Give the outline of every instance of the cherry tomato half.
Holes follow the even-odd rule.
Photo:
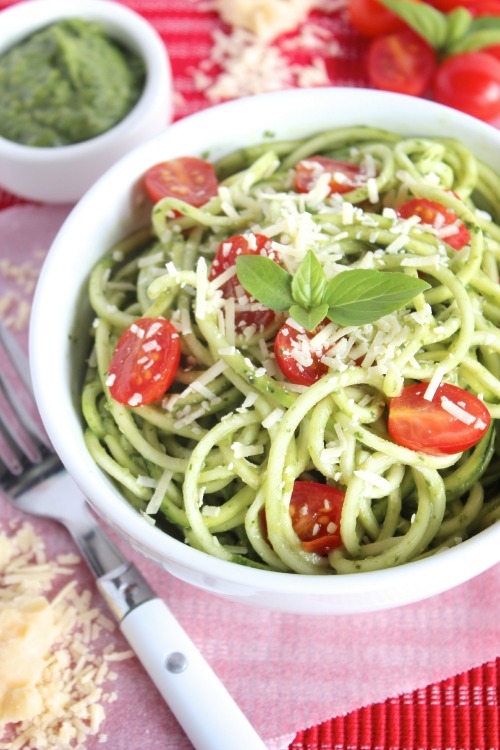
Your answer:
[[[433,98],[440,103],[459,110],[488,122],[500,116],[500,61],[486,52],[480,51],[453,55],[447,58],[439,67],[435,76],[433,86]]]
[[[405,27],[404,21],[376,0],[349,0],[347,10],[350,23],[356,30],[365,36],[379,36],[391,33],[400,30]]]
[[[218,188],[218,181],[212,164],[197,157],[181,157],[168,161],[159,163],[148,169],[144,176],[144,186],[150,198],[155,202],[165,197],[177,198],[195,207],[200,207],[217,194]]]
[[[236,235],[228,238],[220,243],[209,273],[209,280],[214,280],[224,272],[236,264],[237,257],[241,255],[265,255],[278,263],[278,257],[272,246],[271,240],[263,234],[248,234],[246,235]],[[248,310],[235,310],[235,328],[240,332],[246,327],[254,325],[261,330],[271,324],[275,319],[275,313],[267,308]],[[222,285],[221,289],[225,298],[233,297],[237,300],[243,296],[247,298],[247,306],[259,305],[256,300],[243,290],[235,274]]]
[[[309,552],[314,552],[320,555],[324,555],[341,545],[340,525],[343,502],[345,497],[343,492],[328,485],[315,482],[303,481],[295,481],[290,504],[290,513],[294,530],[301,540],[303,549]]]
[[[277,363],[283,373],[289,381],[299,385],[310,386],[328,372],[328,366],[321,362],[321,358],[326,352],[328,347],[321,347],[313,349],[310,344],[311,340],[322,326],[318,326],[313,332],[299,330],[286,322],[279,330],[275,338],[274,350]]]
[[[296,164],[294,178],[294,186],[296,191],[304,193],[313,189],[319,177],[326,172],[331,175],[329,183],[330,190],[330,194],[337,193],[345,193],[365,183],[366,179],[360,166],[353,163],[332,159],[326,157],[315,155],[301,161]]]
[[[400,396],[391,399],[389,406],[388,428],[391,438],[401,446],[433,455],[453,454],[469,449],[479,441],[490,425],[491,417],[484,403],[471,393],[455,385],[444,383],[440,384],[431,402],[423,397],[429,384],[418,383],[404,388]],[[453,415],[445,406],[451,409],[458,406],[462,418]]]
[[[443,229],[443,234],[442,239],[455,249],[459,250],[471,241],[470,234],[464,223],[460,221],[455,213],[441,204],[424,198],[414,198],[402,204],[397,208],[397,212],[400,217],[406,219],[411,216],[416,215],[420,217],[422,223],[430,225],[437,229],[439,235],[439,230]],[[457,231],[449,235],[445,228],[455,225]]]
[[[181,348],[179,335],[171,323],[163,318],[141,318],[132,323],[122,334],[115,349],[108,372],[107,382],[111,395],[116,401],[129,406],[140,406],[154,402],[166,392],[172,383],[179,365]]]
[[[380,89],[416,96],[422,96],[429,87],[436,68],[436,54],[434,49],[421,37],[408,28],[404,30],[373,39],[368,50],[367,63],[367,70],[368,76],[373,86]]]

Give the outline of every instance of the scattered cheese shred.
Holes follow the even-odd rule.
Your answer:
[[[115,651],[112,642],[99,650],[97,642],[104,633],[114,630],[114,624],[100,613],[99,609],[90,607],[92,596],[90,591],[79,592],[75,580],[70,581],[50,602],[49,596],[60,575],[74,577],[74,566],[79,563],[79,557],[61,554],[54,560],[47,559],[43,541],[28,523],[11,522],[9,529],[0,525],[0,750],[21,750],[25,748],[43,748],[49,750],[83,749],[83,744],[88,737],[95,736],[101,741],[99,731],[106,714],[103,704],[116,700],[116,693],[104,693],[103,684],[114,677],[107,664],[134,656],[131,651]]]
[[[159,509],[173,476],[172,471],[165,470],[157,484],[154,492],[146,508],[146,514],[154,515]]]
[[[40,263],[45,253],[35,252],[33,257],[20,263],[8,258],[0,258],[0,278],[6,282],[8,288],[0,293],[0,320],[4,326],[14,331],[24,331],[27,327],[31,309],[31,300],[38,277]]]
[[[438,366],[435,370],[423,396],[426,401],[432,401],[439,387],[446,372],[445,368]]]
[[[284,414],[284,410],[280,408],[276,408],[263,420],[262,425],[265,429],[269,429],[279,422],[282,418]]]
[[[207,274],[207,267],[205,259],[200,257],[197,264],[196,273],[197,286],[196,291],[195,314],[198,319],[204,319],[206,310],[206,299],[208,283]]]
[[[475,417],[457,404],[447,398],[444,395],[441,399],[441,404],[442,408],[455,418],[461,422],[465,424],[470,425],[476,421]]]
[[[387,493],[391,491],[392,487],[391,483],[383,477],[378,475],[373,472],[364,470],[355,470],[354,475],[366,482],[366,483],[383,491]]]

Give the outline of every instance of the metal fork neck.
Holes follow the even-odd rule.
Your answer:
[[[138,605],[157,596],[139,571],[124,555],[99,525],[90,512],[81,493],[58,459],[54,457],[50,467],[46,466],[44,479],[40,482],[40,472],[28,472],[37,476],[27,476],[16,486],[17,492],[16,505],[19,509],[33,514],[51,518],[64,525],[69,530],[81,553],[97,579],[97,584],[108,605],[119,621]]]

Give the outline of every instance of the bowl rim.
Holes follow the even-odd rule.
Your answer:
[[[65,18],[85,16],[87,20],[96,21],[106,28],[111,27],[111,36],[140,56],[144,64],[146,75],[141,94],[132,108],[120,121],[104,132],[86,140],[60,146],[48,147],[31,146],[12,141],[0,135],[0,155],[21,162],[32,163],[61,162],[69,158],[83,158],[97,147],[104,148],[122,134],[134,128],[154,103],[159,85],[166,85],[172,97],[172,72],[167,50],[155,28],[142,16],[132,9],[111,0],[27,0],[0,11],[0,56],[36,31]],[[172,104],[170,103],[165,117],[170,121]],[[14,31],[14,40],[8,36]],[[127,38],[123,42],[121,35]]]
[[[492,127],[469,116],[430,101],[388,92],[348,87],[326,87],[319,89],[297,89],[254,95],[223,103],[195,113],[172,124],[162,133],[137,147],[107,171],[73,209],[57,236],[45,261],[35,295],[30,331],[30,346],[33,377],[38,404],[49,434],[69,471],[106,522],[123,534],[134,547],[175,574],[175,568],[181,566],[200,570],[206,568],[208,576],[218,577],[242,588],[238,595],[245,597],[245,589],[271,593],[279,592],[300,597],[331,595],[348,597],[376,591],[382,594],[403,576],[403,585],[409,589],[401,604],[415,600],[409,590],[426,579],[431,591],[416,598],[421,599],[462,583],[487,569],[499,561],[500,524],[493,525],[467,540],[437,555],[385,569],[348,575],[298,575],[243,566],[210,556],[179,541],[145,521],[138,530],[138,514],[121,495],[119,491],[95,464],[89,454],[83,458],[72,455],[46,400],[47,374],[43,369],[44,353],[41,346],[46,318],[43,314],[43,305],[48,293],[44,289],[46,278],[56,274],[57,265],[67,238],[88,211],[96,196],[105,193],[107,187],[141,161],[141,155],[168,141],[175,141],[175,134],[185,130],[206,132],[222,117],[236,113],[248,115],[255,106],[264,106],[273,99],[280,107],[300,100],[302,108],[318,101],[341,103],[344,96],[358,101],[358,106],[383,108],[383,104],[400,105],[406,116],[417,108],[430,119],[445,116],[452,119],[465,133],[473,133],[478,141],[495,139],[500,147],[500,133]],[[431,581],[437,568],[442,569],[450,576],[448,584],[439,586]],[[464,556],[471,562],[469,571],[458,576],[455,572]],[[313,124],[309,121],[303,132],[315,132]],[[104,495],[106,507],[101,507],[101,499]]]

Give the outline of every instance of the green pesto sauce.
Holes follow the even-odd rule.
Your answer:
[[[139,58],[108,37],[99,25],[78,19],[68,19],[53,24],[35,33],[0,57],[0,135],[9,140],[30,146],[51,147],[71,144],[87,140],[108,130],[124,118],[137,102],[143,89],[145,76],[143,63]]]

